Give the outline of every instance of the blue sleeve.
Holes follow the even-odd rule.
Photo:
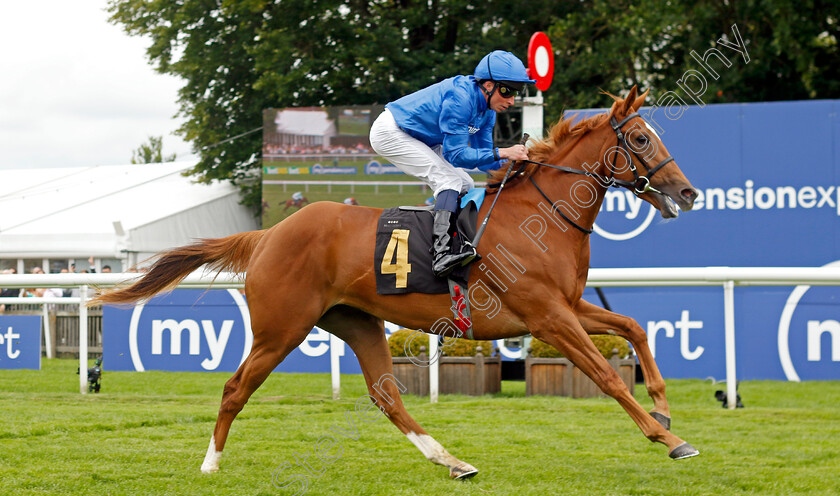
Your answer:
[[[477,144],[476,148],[481,149],[493,149],[494,145],[493,138],[493,131],[496,119],[496,112],[489,112],[489,115],[482,126],[481,130],[475,135]]]
[[[444,136],[442,145],[444,158],[455,166],[470,169],[489,165],[495,162],[492,146],[492,139],[488,148],[470,148],[469,124],[474,111],[469,103],[468,95],[456,90],[447,95],[443,102],[440,118],[440,127]],[[492,138],[492,124],[489,130]],[[485,132],[484,128],[479,132]]]
[[[508,165],[508,159],[500,159],[489,164],[483,165],[478,167],[481,171],[488,172],[495,170]]]
[[[486,119],[480,131],[474,135],[474,149],[490,149],[494,159],[498,157],[497,152],[493,142],[493,129],[495,124],[496,116],[496,112],[491,112],[488,119]],[[507,165],[508,159],[499,159],[487,164],[478,166],[478,169],[487,172],[498,169]]]

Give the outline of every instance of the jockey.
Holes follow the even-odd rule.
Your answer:
[[[294,193],[293,194],[291,198],[294,202],[299,202],[303,200],[303,197],[302,192],[299,191]]]
[[[497,50],[486,55],[478,64],[472,76],[456,76],[442,81],[389,103],[371,127],[370,142],[375,152],[388,160],[405,173],[423,180],[431,187],[435,196],[433,238],[433,272],[439,277],[444,277],[457,267],[468,264],[478,256],[475,248],[468,242],[455,247],[451,246],[454,219],[459,196],[474,187],[474,181],[464,169],[478,169],[486,172],[498,169],[509,160],[528,160],[528,151],[522,144],[502,149],[493,146],[493,130],[497,112],[503,111],[514,104],[515,97],[526,83],[535,83],[528,75],[523,63],[513,53]]]

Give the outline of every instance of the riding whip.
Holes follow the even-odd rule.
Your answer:
[[[482,236],[488,222],[491,214],[506,182],[508,179],[514,164],[511,160],[494,199],[484,219],[478,229],[472,243],[473,246],[477,247],[479,241]],[[529,138],[529,133],[524,133],[519,143],[524,146]]]

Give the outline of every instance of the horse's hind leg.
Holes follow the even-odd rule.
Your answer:
[[[293,330],[279,329],[275,332],[255,332],[255,339],[250,353],[235,373],[225,384],[222,400],[217,420],[204,461],[201,466],[201,472],[210,473],[218,470],[222,452],[232,423],[236,416],[243,408],[252,394],[265,380],[276,366],[296,347],[301,343],[312,329],[312,324]],[[272,335],[269,339],[268,334]]]
[[[397,428],[432,462],[447,467],[452,478],[469,478],[476,474],[478,470],[468,463],[458,460],[424,430],[406,411],[400,397],[400,384],[393,374],[392,359],[385,335],[383,321],[377,318],[353,308],[341,306],[335,307],[320,320],[318,325],[334,334],[346,342],[356,354],[363,372],[370,395],[374,401]]]
[[[649,347],[646,333],[634,319],[614,313],[581,299],[575,309],[575,313],[584,329],[590,334],[611,334],[619,336],[627,340],[632,344],[637,355],[641,366],[648,394],[654,402],[654,406],[650,413],[665,429],[670,429],[671,420],[669,406],[665,392],[665,383],[659,371]]]

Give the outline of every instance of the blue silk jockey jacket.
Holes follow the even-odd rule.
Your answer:
[[[454,166],[469,169],[477,168],[483,171],[498,169],[502,164],[493,145],[493,129],[497,114],[488,108],[486,99],[473,76],[455,76],[403,97],[386,105],[399,127],[411,136],[431,147],[442,145],[443,157]]]

